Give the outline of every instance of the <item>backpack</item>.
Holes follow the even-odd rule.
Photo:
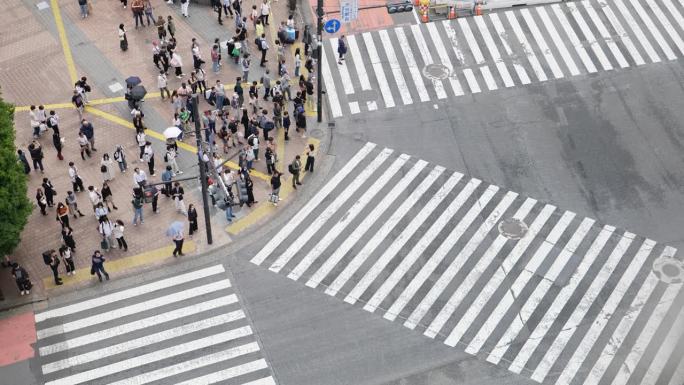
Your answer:
[[[256,137],[254,136],[253,136],[249,138],[249,142],[250,146],[254,146],[254,145],[256,141]]]
[[[304,107],[303,105],[297,105],[295,109],[295,114],[298,115],[303,114],[305,112]]]
[[[47,265],[51,265],[51,260],[52,260],[50,251],[46,251],[42,253],[43,259],[45,264]]]
[[[107,172],[107,167],[106,165],[102,165],[101,168],[101,172],[103,173]]]
[[[168,152],[164,154],[164,162],[168,162]]]
[[[294,168],[292,164],[290,164],[289,163],[288,168],[289,173],[294,174],[295,174],[295,172]]]
[[[275,125],[274,126],[274,122],[270,121],[266,121],[264,125],[264,130],[266,130],[266,131],[274,129]]]
[[[48,128],[53,128],[53,124],[52,117],[48,117],[46,124]]]

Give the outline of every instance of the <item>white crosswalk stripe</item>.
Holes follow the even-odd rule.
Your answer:
[[[161,380],[197,384],[208,384],[228,380],[242,384],[257,382],[275,384],[266,361],[262,358],[258,343],[229,281],[225,276],[222,264],[179,275],[38,313],[35,317],[37,333],[41,335],[38,344],[39,358],[43,376],[43,383],[53,385],[72,385],[88,383],[100,383],[106,378],[107,383],[120,384],[143,384]],[[206,300],[197,304],[195,293],[200,293]],[[175,297],[175,301],[166,300]]]
[[[580,0],[505,11],[481,16],[423,24],[417,24],[347,36],[349,50],[347,64],[333,65],[327,61],[334,56],[338,38],[331,38],[326,50],[323,73],[333,118],[402,105],[414,105],[418,98],[422,103],[473,94],[497,91],[549,80],[580,76],[605,71],[626,69],[633,65],[661,62],[660,54],[671,60],[684,55],[684,20],[681,3],[670,0],[613,0]],[[360,83],[362,91],[376,92],[359,92],[353,88]],[[517,76],[512,76],[511,67]]]
[[[677,315],[681,284],[661,282],[648,268],[658,256],[675,256],[675,250],[639,236],[557,208],[473,178],[466,178],[460,173],[446,173],[444,168],[369,144],[340,169],[345,171],[324,194],[330,200],[316,199],[304,204],[291,223],[276,231],[274,245],[267,245],[252,262],[263,267],[278,264],[280,273],[372,313],[378,313],[388,321],[400,320],[405,326],[452,347],[464,346],[467,353],[486,356],[487,360],[542,383],[596,385],[609,373],[615,384],[635,383],[633,369],[641,366],[644,378],[657,379],[669,369],[665,364],[684,341],[682,331],[673,327]],[[504,225],[516,222],[520,233],[509,233]],[[659,362],[651,362],[645,351],[658,352]],[[287,254],[287,264],[276,262]],[[305,233],[306,241],[298,240]],[[668,337],[668,344],[659,344]]]

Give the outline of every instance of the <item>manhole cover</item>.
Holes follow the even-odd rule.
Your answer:
[[[508,218],[501,221],[498,225],[498,230],[501,235],[510,239],[520,239],[526,234],[528,230],[528,226],[522,221],[518,219],[514,218]]]
[[[671,257],[658,257],[653,264],[653,270],[655,275],[662,281],[669,284],[674,283],[680,283],[684,282],[684,264],[680,261]]]
[[[449,68],[444,65],[440,64],[429,64],[423,68],[423,75],[430,79],[441,80],[448,78],[450,76],[450,72]]]

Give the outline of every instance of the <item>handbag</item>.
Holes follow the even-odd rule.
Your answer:
[[[95,267],[93,266],[91,266],[90,274],[93,275],[95,275]]]
[[[109,249],[109,245],[106,239],[104,237],[101,241],[100,245],[103,250],[107,250]]]

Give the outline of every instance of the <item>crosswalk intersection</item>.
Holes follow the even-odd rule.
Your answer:
[[[368,142],[280,229],[250,261],[370,312],[449,345],[542,383],[571,384],[681,384],[684,377],[682,326],[684,294],[681,281],[664,282],[652,270],[655,261],[669,261],[681,267],[674,248],[537,200],[403,154]]]
[[[53,385],[84,384],[215,384],[275,385],[269,366],[262,356],[252,330],[222,265],[215,265],[64,306],[40,312],[35,315],[40,362],[45,384]]]
[[[337,64],[337,37],[325,41],[322,74],[333,118],[369,111],[392,108],[536,83],[605,71],[618,70],[684,57],[684,0],[580,0],[558,4],[511,10],[479,16],[404,26],[347,36],[348,53],[342,65]],[[429,67],[439,66],[445,70],[436,74]]]

